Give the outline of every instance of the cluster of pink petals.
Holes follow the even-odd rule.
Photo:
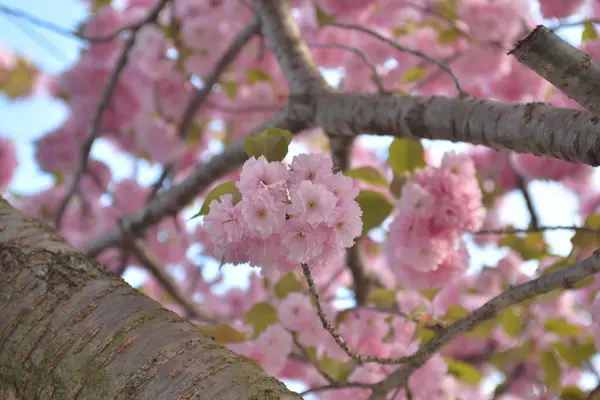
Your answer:
[[[395,274],[399,285],[406,288],[415,288],[442,287],[461,275],[468,266],[468,252],[461,238],[462,233],[479,229],[483,223],[485,216],[485,209],[482,204],[482,196],[476,176],[474,164],[468,156],[451,153],[445,155],[439,167],[429,166],[415,173],[404,186],[401,197],[398,201],[394,218],[390,225],[390,230],[386,250],[387,260],[390,268]]]
[[[13,143],[11,139],[7,138],[0,137],[0,192],[9,185],[13,177],[15,170],[17,166],[17,162],[16,151]]]
[[[223,195],[220,202],[213,200],[210,205],[210,212],[204,218],[204,227],[212,238],[212,255],[228,263],[251,263],[271,270],[288,271],[297,269],[303,262],[316,268],[323,267],[340,258],[345,248],[351,247],[362,230],[361,209],[354,200],[359,191],[355,186],[353,179],[332,171],[332,160],[321,154],[302,154],[294,158],[289,167],[279,162],[269,162],[263,157],[250,159],[244,164],[240,178],[236,185],[241,195],[241,201],[234,205],[232,195]]]

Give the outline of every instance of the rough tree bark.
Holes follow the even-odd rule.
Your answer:
[[[121,279],[112,274],[97,262],[74,250],[46,224],[25,217],[0,197],[0,358],[0,400],[25,399],[169,399],[246,399],[250,400],[301,399],[298,395],[287,390],[283,384],[268,376],[249,361],[236,355],[197,330],[195,326],[132,288]]]

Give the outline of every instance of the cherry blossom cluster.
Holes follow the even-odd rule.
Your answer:
[[[387,260],[390,267],[395,274],[399,285],[408,288],[440,287],[447,284],[462,274],[468,266],[468,252],[460,237],[465,232],[480,229],[485,217],[485,209],[482,204],[482,196],[473,162],[467,155],[450,153],[445,155],[439,167],[429,166],[414,173],[403,187],[401,196],[397,203],[394,217],[391,223],[387,247]]]
[[[225,262],[236,263],[250,262],[255,265],[282,271],[296,270],[302,262],[318,268],[325,266],[342,256],[344,249],[352,246],[362,230],[361,209],[354,200],[359,191],[355,186],[353,179],[345,176],[341,173],[332,173],[332,160],[323,154],[302,154],[294,157],[289,166],[279,162],[269,162],[263,157],[249,159],[244,165],[237,185],[242,200],[234,204],[232,194],[223,195],[220,202],[213,200],[210,205],[210,212],[204,218],[204,227],[212,237],[213,243],[212,254]]]

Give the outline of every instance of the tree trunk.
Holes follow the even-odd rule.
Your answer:
[[[195,326],[132,288],[120,278],[113,275],[97,262],[74,250],[46,224],[26,218],[0,197],[0,347],[0,400],[25,399],[222,399],[301,399],[299,395],[290,392],[283,384],[268,376],[249,361],[236,355],[197,330]]]

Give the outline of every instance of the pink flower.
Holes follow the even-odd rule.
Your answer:
[[[511,251],[503,258],[498,262],[498,268],[506,280],[510,282],[514,282],[519,275],[521,275],[519,268],[523,261],[519,255],[515,252]]]
[[[314,306],[311,302],[310,298],[303,294],[296,292],[292,292],[283,300],[279,304],[277,308],[279,319],[283,326],[292,331],[302,332],[305,329],[315,324],[321,325]]]
[[[257,237],[264,239],[272,234],[281,230],[285,220],[285,211],[282,204],[280,205],[276,204],[274,200],[267,191],[261,190],[256,192],[249,196],[244,197],[242,201],[242,215],[247,228],[247,232],[250,236]]]
[[[510,44],[517,38],[522,28],[520,7],[524,7],[519,0],[464,0],[461,2],[460,15],[469,27],[471,31],[477,39],[483,42],[498,42]]]
[[[270,194],[274,195],[276,199],[280,201],[284,200],[286,193],[285,189],[283,185],[287,182],[288,176],[288,172],[283,164],[274,162],[267,162],[264,156],[260,156],[258,160],[253,157],[244,163],[239,180],[236,184],[237,187],[243,195],[251,195],[259,189],[268,189]]]
[[[74,132],[60,128],[52,132],[48,133],[36,141],[36,160],[42,169],[48,172],[54,173],[68,171],[73,171],[77,168],[80,149],[80,143]]]
[[[565,18],[577,12],[584,5],[585,1],[583,0],[539,0],[540,6],[541,11],[544,18]]]
[[[338,17],[352,15],[359,12],[363,11],[370,6],[375,3],[375,0],[319,0],[319,4],[323,9],[327,13]]]
[[[166,163],[183,154],[186,149],[185,144],[180,138],[173,125],[158,117],[142,116],[136,120],[135,127],[136,149],[143,154],[147,154],[153,162],[162,163]]]
[[[159,28],[153,25],[145,25],[137,34],[135,44],[130,53],[129,60],[136,65],[137,68],[149,78],[154,79],[166,73],[173,62],[166,57],[168,45],[163,33]]]
[[[397,207],[407,213],[413,214],[417,217],[426,219],[432,217],[436,211],[436,206],[434,197],[425,189],[417,183],[413,182],[407,182],[402,188],[402,195],[398,202]]]
[[[337,198],[323,184],[315,184],[310,181],[303,181],[292,188],[291,196],[292,202],[290,212],[298,219],[306,222],[312,226],[322,223],[329,224],[333,218],[333,212],[337,202]]]
[[[114,199],[114,205],[122,214],[131,214],[137,211],[146,203],[148,194],[149,194],[148,189],[140,186],[136,180],[132,179],[125,179],[114,184],[114,186],[112,191]]]
[[[12,141],[10,138],[6,138],[0,137],[0,192],[9,185],[13,177],[16,168],[18,164],[16,153],[16,150]]]
[[[225,244],[228,242],[239,242],[245,233],[245,226],[242,219],[241,206],[235,206],[231,203],[233,199],[231,194],[226,194],[221,197],[221,202],[214,200],[209,205],[210,209],[209,213],[204,217],[203,225],[205,229],[211,236],[214,242]]]
[[[427,271],[421,270],[415,267],[415,264],[401,263],[403,264],[392,265],[398,283],[404,287],[417,289],[434,288],[441,288],[463,275],[468,267],[468,261],[469,257],[467,249],[463,242],[458,251],[451,251],[442,262],[438,264],[436,269]]]
[[[82,34],[88,37],[103,37],[115,34],[124,25],[122,15],[109,5],[106,5],[96,12],[84,26]],[[92,41],[89,46],[88,52],[89,56],[97,62],[111,62],[121,46],[122,40],[117,35],[111,41]]]
[[[363,212],[356,202],[349,202],[341,206],[336,209],[333,221],[333,240],[336,244],[336,247],[342,246],[340,247],[348,248],[353,246],[356,238],[360,236],[362,232],[363,225],[361,217]]]
[[[289,167],[291,176],[290,179],[292,183],[298,183],[304,180],[308,180],[314,183],[319,183],[326,184],[326,180],[331,178],[332,172],[333,164],[331,159],[323,154],[314,153],[312,154],[301,154],[294,157]]]
[[[292,262],[296,262],[297,264],[309,262],[313,258],[319,256],[324,249],[324,245],[328,235],[326,230],[318,228],[313,228],[305,222],[294,220],[287,223],[282,234],[282,242],[288,251],[288,259]]]
[[[585,175],[592,167],[583,164],[571,162],[550,157],[519,153],[515,155],[515,162],[517,166],[526,176],[530,180],[536,179],[560,181],[570,178],[576,178],[581,175]]]

